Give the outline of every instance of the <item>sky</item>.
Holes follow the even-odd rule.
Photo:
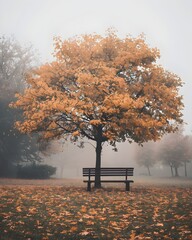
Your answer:
[[[192,80],[192,62],[191,58],[192,54],[192,0],[98,0],[96,1],[90,0],[0,0],[0,35],[13,36],[22,44],[26,44],[31,43],[38,51],[41,62],[46,62],[52,60],[53,44],[53,37],[60,36],[65,39],[78,35],[83,34],[97,33],[103,35],[109,27],[113,27],[118,31],[118,35],[122,38],[129,34],[135,37],[144,32],[148,44],[152,47],[156,47],[160,50],[161,56],[159,63],[168,70],[177,74],[185,83],[180,92],[183,96],[183,101],[185,105],[184,113],[184,120],[187,124],[185,128],[188,134],[192,132],[192,106],[191,102]]]

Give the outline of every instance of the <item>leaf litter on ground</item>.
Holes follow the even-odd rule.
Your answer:
[[[42,239],[46,240],[61,239],[115,239],[121,240],[126,239],[184,239],[188,240],[192,235],[192,187],[157,187],[153,186],[141,187],[133,187],[131,192],[125,192],[124,189],[112,188],[101,189],[88,192],[82,187],[34,186],[1,186],[0,199],[0,229],[2,240],[9,239]]]

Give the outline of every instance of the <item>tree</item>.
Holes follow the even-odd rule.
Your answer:
[[[136,162],[141,166],[147,167],[148,175],[151,176],[151,173],[150,168],[154,166],[156,162],[155,149],[155,145],[153,142],[144,143],[142,148],[140,147],[136,149]]]
[[[182,142],[183,146],[183,157],[182,159],[184,163],[185,177],[189,176],[187,174],[187,163],[190,163],[192,159],[192,147],[191,149],[192,141],[192,137],[191,135],[188,135],[184,136],[184,138]]]
[[[190,136],[185,136],[181,128],[177,133],[170,134],[163,139],[158,153],[158,158],[163,164],[171,166],[170,167],[172,176],[178,177],[179,175],[179,170],[178,172],[179,167],[183,166],[184,164],[185,172],[185,176],[187,176],[187,169],[186,164],[191,161],[192,155],[191,147],[190,140],[191,142]]]
[[[24,134],[21,134],[18,130],[14,129],[14,123],[16,119],[22,119],[22,114],[21,110],[14,109],[10,109],[9,105],[11,101],[15,100],[15,92],[19,92],[22,93],[27,85],[24,79],[25,78],[25,74],[31,67],[33,59],[33,54],[30,47],[21,47],[19,43],[13,38],[2,36],[0,39],[0,82],[1,86],[0,91],[0,108],[1,112],[0,119],[0,176],[11,176],[14,172],[12,171],[14,163],[25,161],[32,161],[32,162],[40,160],[38,152],[38,145],[36,136],[30,137]]]
[[[43,65],[29,74],[28,79],[30,86],[23,95],[17,95],[18,99],[12,106],[23,109],[24,113],[24,121],[16,122],[16,127],[23,133],[40,132],[42,137],[46,139],[61,138],[68,139],[69,137],[72,142],[86,138],[96,143],[96,170],[95,187],[101,187],[100,174],[102,146],[106,141],[115,148],[116,142],[133,141],[140,144],[147,141],[160,139],[165,133],[175,131],[182,120],[182,116],[181,111],[183,107],[182,98],[177,91],[182,85],[181,79],[176,75],[166,71],[155,63],[157,58],[159,58],[159,50],[149,47],[142,36],[137,38],[127,37],[121,40],[114,31],[109,30],[105,37],[98,35],[85,35],[62,41],[59,37],[55,39],[55,54],[56,60],[48,64]]]
[[[31,46],[21,47],[21,45],[13,38],[6,37],[4,36],[0,36],[0,82],[1,86],[0,93],[0,99],[9,99],[9,97],[13,98],[15,94],[15,92],[23,92],[26,86],[25,77],[26,72],[31,68],[31,65],[34,60],[34,57]]]

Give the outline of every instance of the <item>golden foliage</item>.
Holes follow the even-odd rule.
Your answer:
[[[105,37],[98,35],[86,35],[62,41],[61,38],[55,38],[55,53],[56,61],[43,65],[28,75],[28,82],[30,86],[23,95],[17,95],[18,100],[11,106],[20,108],[24,110],[24,121],[16,123],[17,128],[23,132],[30,132],[37,131],[42,132],[44,138],[62,137],[70,134],[75,137],[70,139],[76,140],[79,137],[85,137],[97,141],[100,128],[102,132],[101,141],[107,141],[111,142],[128,140],[140,143],[150,140],[158,140],[165,132],[173,132],[182,121],[182,116],[181,111],[183,107],[182,98],[177,91],[182,85],[181,79],[176,75],[166,71],[155,63],[156,59],[160,56],[159,51],[155,48],[150,48],[145,42],[142,36],[135,38],[128,37],[121,39],[110,29]]]

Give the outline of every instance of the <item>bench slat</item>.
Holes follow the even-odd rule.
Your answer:
[[[105,175],[106,177],[109,176],[116,176],[125,177],[126,175],[127,174],[102,174],[99,175],[104,177]],[[88,176],[93,177],[96,175],[94,174],[89,174],[91,175],[87,174],[82,176],[84,176],[84,177]],[[133,176],[133,174],[128,174],[127,175],[128,176]]]
[[[101,180],[101,182],[107,182],[105,183],[109,182],[113,183],[112,182],[116,183],[114,182],[121,183],[119,182],[123,183],[128,182],[132,182],[132,183],[135,181],[131,180]],[[92,183],[96,181],[93,180],[89,180],[91,181],[87,180],[82,181],[85,182],[92,182]]]
[[[122,170],[131,169],[135,169],[133,168],[101,168],[101,170]],[[96,169],[94,168],[83,168],[83,170],[91,170],[91,171]]]
[[[111,172],[115,171],[116,172],[121,172],[132,171],[135,169],[133,168],[101,168],[100,171]],[[83,168],[83,172],[95,172],[95,168]]]

